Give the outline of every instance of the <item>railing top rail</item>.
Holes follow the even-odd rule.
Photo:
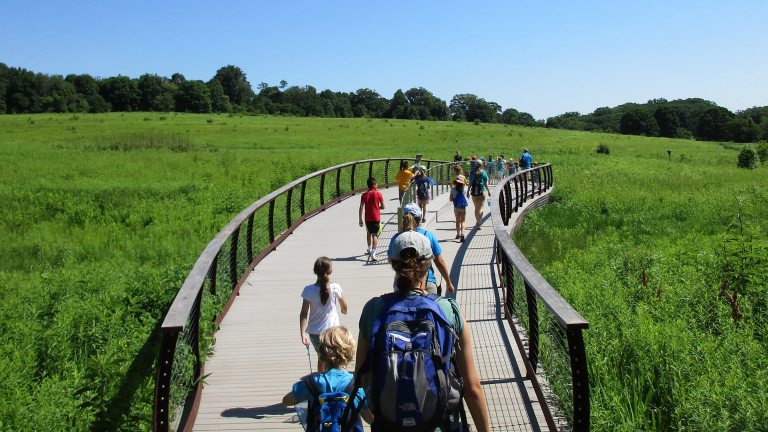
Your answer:
[[[502,249],[517,268],[523,278],[556,318],[560,324],[567,328],[588,328],[588,322],[559,294],[533,266],[523,254],[512,239],[503,221],[499,205],[492,205],[490,209],[495,236]],[[514,174],[501,180],[492,191],[491,202],[498,203],[500,194],[505,184],[518,176],[537,169],[532,168]],[[551,164],[538,165],[540,169]]]
[[[196,261],[165,316],[162,326],[163,329],[171,329],[182,330],[185,326],[198,293],[202,286],[209,270],[217,255],[226,241],[238,227],[242,225],[255,212],[286,192],[313,178],[353,165],[365,163],[406,160],[412,160],[413,158],[398,157],[400,158],[379,158],[360,160],[343,163],[308,174],[289,183],[264,196],[241,211],[210,241]],[[443,160],[423,159],[421,161],[443,163]]]

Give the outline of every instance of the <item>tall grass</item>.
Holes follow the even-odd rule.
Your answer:
[[[0,366],[6,375],[0,382],[0,430],[149,430],[157,324],[203,247],[240,209],[291,180],[324,167],[356,159],[391,156],[450,158],[455,151],[515,155],[528,146],[537,160],[554,162],[556,186],[552,206],[530,213],[517,239],[536,266],[592,324],[586,333],[593,392],[593,423],[598,430],[673,429],[760,430],[766,423],[766,346],[757,313],[762,309],[759,293],[765,293],[765,272],[739,272],[737,261],[764,267],[765,216],[768,205],[765,169],[736,170],[737,150],[709,143],[444,122],[134,113],[86,115],[0,116],[0,311]],[[731,278],[726,293],[738,290],[744,318],[735,326],[726,294],[720,294],[724,274]],[[601,143],[611,147],[610,155],[597,155],[594,150]],[[736,230],[739,213],[749,237]]]

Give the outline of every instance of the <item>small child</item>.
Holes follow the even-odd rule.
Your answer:
[[[416,186],[416,192],[418,204],[422,211],[422,217],[420,222],[426,222],[427,206],[430,200],[430,187],[436,185],[435,181],[424,173],[425,166],[421,169],[416,170],[416,174],[413,180]]]
[[[469,205],[464,193],[465,180],[463,175],[461,175],[452,182],[453,188],[451,189],[449,198],[451,202],[453,202],[456,221],[455,220],[456,228],[456,239],[463,243],[465,241],[464,230],[464,226],[466,214],[466,207]]]
[[[315,351],[319,353],[320,335],[324,330],[339,325],[338,309],[345,315],[348,307],[341,286],[336,283],[331,283],[330,276],[333,270],[331,258],[323,256],[316,259],[313,267],[313,271],[317,277],[316,282],[305,287],[302,292],[302,305],[300,313],[300,333],[303,344],[307,346],[311,343]],[[318,360],[318,371],[324,371],[323,363]]]
[[[402,201],[403,196],[407,189],[414,175],[409,166],[407,161],[403,160],[400,164],[400,169],[396,175],[396,180],[398,184],[399,192],[399,201]]]
[[[356,344],[354,339],[346,328],[342,326],[336,326],[325,330],[320,336],[320,341],[318,353],[320,361],[324,363],[326,370],[306,376],[294,384],[291,391],[284,395],[282,401],[284,405],[291,406],[304,401],[308,401],[307,431],[320,430],[318,423],[320,419],[319,395],[327,393],[344,392],[349,396],[354,387],[354,375],[344,369],[355,358]],[[361,407],[362,416],[368,423],[372,423],[373,416],[366,406],[364,389],[359,388],[353,399],[355,408]],[[357,432],[364,431],[358,418],[353,420],[355,425],[352,429]]]
[[[385,208],[383,194],[377,190],[377,181],[374,177],[370,177],[367,181],[368,190],[361,195],[361,200],[359,208],[359,226],[362,227],[365,225],[366,229],[367,254],[371,261],[377,261],[376,255],[376,251],[378,244],[378,237],[382,230],[381,221],[380,210]],[[365,214],[365,224],[363,217]]]

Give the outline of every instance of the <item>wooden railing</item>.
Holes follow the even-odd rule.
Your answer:
[[[589,386],[585,348],[582,332],[589,324],[541,275],[530,263],[511,238],[527,212],[547,203],[553,183],[552,164],[544,164],[533,168],[519,172],[500,181],[492,191],[491,215],[495,234],[496,262],[504,287],[504,303],[505,315],[511,327],[525,364],[527,376],[533,383],[539,400],[550,402],[542,405],[550,430],[556,430],[560,428],[549,408],[550,403],[555,407],[557,416],[566,420],[573,431],[588,431],[590,417]],[[546,374],[546,394],[537,376],[537,368],[541,362]]]
[[[210,353],[214,332],[238,294],[241,285],[254,266],[273,250],[306,219],[350,196],[365,190],[367,177],[376,177],[382,187],[391,186],[402,158],[358,160],[342,164],[306,175],[274,191],[243,210],[228,223],[205,248],[190,272],[169,309],[161,327],[161,343],[157,364],[153,413],[153,431],[191,430],[202,390],[204,361]],[[436,163],[434,176],[448,178],[448,168],[443,161],[421,160],[429,168]]]

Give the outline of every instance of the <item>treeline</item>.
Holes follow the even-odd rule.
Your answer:
[[[447,120],[537,126],[565,129],[718,141],[753,142],[768,139],[768,107],[755,107],[734,113],[712,102],[701,99],[674,100],[654,99],[644,104],[627,103],[613,108],[602,107],[589,114],[569,112],[543,120],[536,120],[531,114],[510,108],[504,110],[499,104],[471,94],[457,94],[447,103],[422,87],[396,91],[390,100],[373,90],[364,87],[353,92],[319,91],[313,86],[290,86],[283,80],[276,86],[261,82],[254,90],[241,68],[231,65],[221,67],[209,81],[188,80],[178,72],[169,78],[152,74],[145,74],[136,79],[123,76],[95,78],[87,74],[61,76],[38,73],[0,63],[0,114],[13,113],[143,111],[208,113],[212,112],[327,117],[360,117],[428,120]]]
[[[539,125],[532,115],[512,109],[502,110],[500,105],[471,94],[455,95],[449,103],[435,96],[425,88],[412,88],[406,91],[397,90],[390,100],[371,89],[363,88],[351,93],[326,90],[319,92],[312,86],[289,86],[284,80],[277,86],[261,82],[254,91],[245,74],[239,67],[231,65],[220,68],[209,81],[187,80],[182,74],[176,73],[169,78],[151,74],[145,74],[136,79],[123,76],[96,78],[86,74],[61,76],[38,73],[0,63],[0,113],[90,112],[95,113],[115,111],[143,111],[207,113],[211,112],[330,117],[361,117],[429,120],[452,120],[529,125]]]
[[[576,130],[608,132],[636,135],[656,136],[674,138],[694,138],[699,140],[716,141],[752,142],[768,139],[768,106],[751,108],[734,113],[725,108],[717,106],[714,102],[694,98],[682,100],[653,99],[644,104],[627,103],[613,108],[604,107],[596,109],[593,113],[584,115],[577,112],[571,112],[548,118],[546,122],[546,127]]]

